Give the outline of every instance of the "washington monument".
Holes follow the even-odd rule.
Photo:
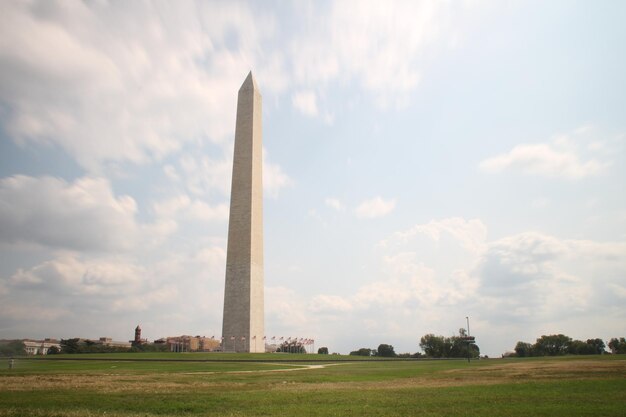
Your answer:
[[[262,186],[262,98],[255,79],[250,71],[239,91],[237,109],[232,179],[226,267],[222,343],[222,351],[265,352],[264,330],[264,272],[263,249],[263,209]]]

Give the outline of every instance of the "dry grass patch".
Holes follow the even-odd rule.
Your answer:
[[[522,380],[547,380],[570,379],[591,379],[626,376],[626,361],[622,360],[593,360],[564,360],[542,361],[524,361],[500,364],[488,366],[463,369],[446,370],[442,374],[456,375],[465,378],[474,378],[480,380],[493,380],[497,383],[515,382]]]
[[[84,390],[103,393],[121,393],[125,392],[150,393],[163,393],[185,391],[201,392],[208,390],[260,390],[306,392],[316,391],[385,390],[490,385],[536,381],[545,381],[567,379],[594,379],[623,377],[626,373],[626,361],[622,360],[603,361],[590,359],[584,360],[523,361],[503,363],[491,362],[469,365],[465,368],[438,371],[424,375],[408,376],[383,380],[310,382],[288,380],[274,379],[229,381],[223,378],[211,378],[214,374],[267,374],[284,371],[298,371],[307,372],[323,368],[330,365],[301,366],[297,368],[273,370],[198,372],[192,373],[114,374],[109,373],[95,374],[9,375],[0,376],[0,391],[19,391]]]

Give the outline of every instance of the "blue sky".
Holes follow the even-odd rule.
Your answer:
[[[419,338],[426,333],[452,335],[469,317],[481,351],[493,357],[544,334],[563,333],[578,339],[618,337],[626,334],[626,102],[625,5],[618,1],[580,2],[417,2],[55,2],[3,2],[0,23],[0,338],[78,337],[130,339],[138,323],[149,339],[182,334],[219,335],[221,328],[227,224],[237,90],[251,69],[263,94],[264,152],[266,321],[267,335],[308,337],[338,353],[389,342],[400,352],[417,352]]]

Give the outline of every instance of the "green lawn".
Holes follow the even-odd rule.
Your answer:
[[[626,361],[619,356],[480,360],[469,363],[462,361],[417,361],[291,362],[295,358],[302,359],[303,355],[294,355],[278,362],[251,362],[246,360],[272,360],[278,355],[239,355],[235,358],[227,355],[153,354],[131,354],[132,362],[109,360],[105,357],[126,358],[117,355],[79,355],[94,361],[55,361],[17,360],[14,370],[6,369],[7,360],[0,371],[0,416],[154,416],[158,415],[213,416],[434,416],[442,415],[481,416],[497,415],[504,416],[623,416],[626,409]],[[241,362],[197,362],[188,360],[216,359],[241,359]],[[317,355],[304,355],[317,360]]]

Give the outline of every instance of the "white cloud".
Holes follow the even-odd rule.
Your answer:
[[[478,284],[476,278],[470,276],[469,271],[486,248],[486,228],[480,220],[466,220],[459,217],[439,220],[434,220],[427,224],[417,225],[404,232],[396,232],[377,247],[382,248],[381,258],[382,264],[381,279],[366,283],[357,288],[353,295],[341,297],[326,295],[314,297],[313,307],[321,304],[330,311],[335,304],[337,310],[373,311],[378,306],[389,310],[402,309],[414,304],[422,309],[433,308],[438,305],[448,305],[455,304],[472,296]],[[459,248],[470,256],[457,256]],[[427,241],[417,241],[416,236],[425,236]],[[442,243],[437,247],[433,247],[433,241]],[[443,258],[445,263],[441,264]]]
[[[134,199],[128,196],[115,196],[108,181],[103,178],[82,177],[70,183],[61,179],[50,177],[33,177],[18,175],[0,180],[0,221],[2,232],[0,239],[6,243],[39,245],[54,248],[63,248],[81,250],[102,250],[106,251],[127,250],[134,247],[137,242],[139,229],[135,219],[137,208]]]
[[[204,221],[223,220],[228,220],[229,208],[227,204],[220,204],[213,206],[202,201],[194,201],[189,208],[189,214],[191,218]]]
[[[356,80],[360,87],[374,95],[380,107],[405,105],[411,92],[417,87],[420,79],[419,61],[421,52],[437,39],[449,33],[448,10],[449,5],[441,2],[426,2],[398,1],[390,3],[341,1],[331,3],[328,12],[320,10],[309,10],[308,20],[303,25],[304,33],[292,41],[291,51],[295,80],[301,84],[322,86],[333,80],[346,81]],[[326,15],[324,19],[320,19],[320,13]]]
[[[232,158],[214,159],[206,156],[198,157],[189,154],[181,157],[179,161],[181,174],[184,182],[190,192],[196,195],[210,195],[216,192],[226,196],[230,193],[232,170]]]
[[[168,178],[172,181],[176,181],[175,182],[180,180],[180,178],[176,169],[174,166],[168,164],[163,167],[163,171],[167,178]]]
[[[610,164],[594,158],[584,158],[573,141],[566,136],[562,136],[549,143],[523,144],[515,146],[511,151],[484,160],[478,165],[482,171],[490,173],[499,173],[507,170],[518,171],[524,174],[534,175],[575,180],[603,174]]]
[[[228,204],[223,204],[212,205],[200,200],[193,200],[185,194],[182,194],[154,204],[154,212],[160,220],[174,220],[179,218],[183,220],[189,219],[203,221],[220,221],[228,219]]]
[[[353,307],[350,301],[342,297],[333,295],[319,295],[314,297],[309,304],[308,309],[315,313],[320,313],[325,314],[351,311]]]
[[[280,335],[288,335],[290,332],[303,335],[310,334],[313,330],[311,324],[313,317],[307,314],[306,309],[306,299],[292,289],[287,287],[279,286],[274,287],[270,286],[266,286],[265,291],[265,307],[266,321],[270,321],[275,325],[270,329],[266,329]]]
[[[72,335],[78,325],[85,332],[100,331],[112,322],[119,324],[114,318],[121,305],[125,305],[124,311],[132,310],[131,299],[140,298],[146,306],[153,292],[149,284],[155,277],[143,266],[125,257],[87,257],[70,252],[60,252],[56,257],[28,268],[19,269],[5,282],[10,291],[0,299],[0,315],[5,324],[21,323],[19,333],[28,337],[34,331],[55,337]],[[58,326],[57,320],[62,320],[62,326]]]
[[[380,197],[375,197],[375,198],[368,200],[362,202],[355,210],[356,216],[359,218],[376,218],[385,216],[391,212],[395,207],[396,203],[396,199],[385,200]]]
[[[411,290],[411,284],[396,279],[391,282],[379,281],[373,282],[359,288],[356,294],[353,298],[355,303],[363,309],[368,309],[377,306],[383,306],[387,307],[401,305],[412,297]]]
[[[270,196],[276,197],[282,188],[293,186],[294,182],[282,169],[279,165],[269,162],[267,156],[267,152],[264,148],[263,155],[263,190]]]
[[[157,337],[167,335],[173,327],[176,332],[187,331],[196,333],[207,326],[217,329],[216,318],[221,310],[221,302],[225,260],[225,249],[218,246],[201,246],[196,242],[184,242],[185,247],[171,247],[146,254],[107,255],[103,256],[60,251],[53,258],[26,268],[20,268],[9,277],[0,276],[0,285],[8,290],[0,295],[0,327],[12,327],[19,323],[19,329],[14,331],[27,337],[31,337],[32,332],[60,337],[97,337],[91,331],[106,332],[108,328],[119,334],[121,323],[151,323]],[[49,325],[51,320],[63,318],[62,324]]]
[[[380,242],[380,246],[397,245],[405,244],[417,235],[427,236],[435,242],[439,241],[444,233],[450,235],[461,243],[465,249],[474,253],[479,253],[484,249],[484,245],[487,235],[487,228],[481,220],[477,219],[466,220],[462,218],[455,217],[438,220],[432,220],[426,224],[419,224],[414,226],[408,230],[394,233],[391,237]]]
[[[154,204],[153,208],[155,213],[158,217],[165,218],[169,218],[173,217],[180,211],[184,209],[189,207],[191,203],[191,199],[186,195],[179,195],[160,202]]]
[[[216,274],[219,275],[222,271],[226,262],[226,251],[223,249],[225,248],[213,246],[204,248],[197,252],[193,258],[193,260],[201,265],[204,265],[205,270],[213,270],[220,271]]]
[[[128,294],[114,299],[111,305],[111,309],[115,312],[127,313],[130,312],[145,312],[159,305],[171,305],[173,300],[181,300],[181,296],[179,287],[173,284],[169,284],[161,287],[145,291],[146,292]]]
[[[322,312],[328,315],[344,317],[352,323],[358,322],[379,340],[383,337],[391,337],[398,343],[412,343],[410,338],[401,335],[413,332],[419,335],[432,332],[447,335],[464,325],[464,316],[472,316],[474,333],[479,335],[479,345],[486,346],[490,355],[512,349],[516,341],[553,331],[574,335],[581,330],[571,324],[571,319],[603,322],[609,317],[626,316],[623,300],[626,286],[626,262],[621,254],[626,253],[626,242],[602,242],[564,239],[537,232],[526,232],[487,242],[487,227],[478,219],[449,218],[431,221],[391,235],[380,246],[381,268],[376,279],[363,283],[350,294],[341,296],[320,294],[312,298],[309,307],[311,313]],[[604,325],[602,329],[591,327],[581,337],[609,337],[605,330],[610,327]],[[392,329],[387,322],[393,322],[397,330]],[[362,335],[359,340],[370,340]]]
[[[60,319],[65,319],[72,316],[72,312],[69,307],[44,305],[44,303],[38,305],[19,303],[3,302],[5,303],[0,304],[0,315],[6,320],[21,321],[23,322],[25,317],[37,317],[38,321],[41,321],[48,328]]]
[[[626,286],[622,285],[613,284],[609,284],[609,289],[611,289],[615,294],[618,297],[626,300]]]
[[[11,278],[11,285],[26,287],[39,287],[49,292],[79,295],[115,296],[123,292],[133,293],[137,289],[145,272],[142,267],[126,262],[120,259],[82,261],[73,254],[66,254],[52,260],[46,261],[27,270],[19,270]]]
[[[197,141],[223,143],[233,134],[236,92],[247,70],[258,68],[257,77],[268,96],[283,93],[290,84],[297,89],[292,96],[293,105],[308,116],[321,116],[329,125],[334,120],[330,112],[319,109],[319,94],[323,94],[328,82],[356,80],[360,88],[372,93],[380,106],[404,105],[419,82],[419,56],[422,50],[447,31],[449,6],[443,3],[404,1],[391,4],[332,2],[328,11],[321,6],[308,14],[297,14],[301,30],[284,40],[275,23],[276,17],[246,4],[230,3],[186,3],[173,6],[163,3],[138,3],[131,6],[97,2],[42,5],[36,2],[7,3],[0,18],[0,99],[11,111],[3,112],[3,122],[12,139],[22,144],[48,143],[59,147],[91,173],[101,174],[107,170],[119,170],[124,163],[141,164],[162,159]],[[321,91],[313,92],[311,85],[317,85]],[[167,175],[176,173],[168,168]]]
[[[180,166],[180,176],[190,192],[198,196],[213,195],[229,196],[231,191],[232,165],[232,156],[221,159],[216,159],[204,156],[199,158],[189,154],[180,158],[179,162]],[[269,196],[276,197],[279,193],[281,189],[292,186],[294,182],[292,178],[284,172],[280,165],[271,162],[267,156],[267,151],[264,147],[263,152],[263,189]]]
[[[550,204],[550,200],[546,198],[542,197],[540,198],[534,199],[531,203],[531,207],[535,209],[543,209],[549,206]]]
[[[345,207],[342,202],[338,199],[330,197],[329,197],[325,199],[325,205],[335,210],[340,212],[345,210]]]
[[[592,315],[599,318],[604,312],[616,308],[613,291],[614,285],[623,285],[626,263],[618,254],[626,252],[626,242],[597,242],[585,240],[567,240],[535,232],[527,232],[490,243],[487,250],[478,263],[474,273],[478,274],[481,284],[479,290],[483,313],[492,315],[494,322],[501,321],[511,323],[521,322],[538,323],[564,320],[579,315]]]
[[[591,151],[600,152],[606,150],[606,143],[603,141],[593,141],[587,145],[587,149]]]
[[[62,3],[12,2],[4,5],[0,22],[0,100],[12,110],[3,113],[5,126],[13,139],[22,143],[52,143],[62,148],[87,170],[98,173],[121,162],[142,163],[159,159],[180,149],[184,143],[200,139],[222,142],[232,134],[237,90],[248,68],[269,66],[263,76],[265,91],[280,91],[286,85],[279,53],[260,54],[258,45],[274,33],[272,20],[246,6],[232,3],[188,3],[171,6],[165,3],[138,3],[129,6],[104,3]],[[237,33],[236,45],[231,45],[227,34]],[[141,25],[136,24],[140,15]]]
[[[314,91],[301,91],[293,94],[292,99],[292,105],[298,110],[305,115],[312,117],[314,117],[318,115],[317,99]]]

